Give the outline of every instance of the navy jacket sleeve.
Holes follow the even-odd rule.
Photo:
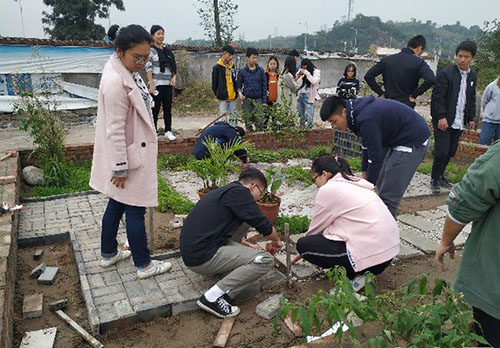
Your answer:
[[[362,138],[362,144],[368,149],[366,150],[367,156],[367,180],[374,184],[376,184],[383,161],[384,157],[384,153],[382,145],[382,133],[379,125],[375,122],[369,120],[365,120],[359,124],[359,134]]]
[[[378,83],[377,83],[375,78],[379,75],[383,73],[384,68],[384,64],[383,59],[382,59],[371,68],[368,71],[365,75],[365,80],[371,89],[380,96],[381,96],[385,93],[384,92]]]
[[[431,108],[433,111],[432,117],[436,122],[442,118],[446,118],[448,113],[447,102],[447,93],[449,86],[450,82],[443,69],[437,73],[436,83],[433,89],[431,100],[431,104],[433,104]]]
[[[236,81],[237,91],[242,91],[242,86],[244,82],[244,79],[242,69],[244,68],[241,68],[238,72]]]
[[[425,61],[422,61],[422,62],[419,67],[419,75],[424,81],[421,85],[416,88],[411,94],[412,98],[416,98],[421,95],[435,84],[436,79],[433,72],[429,66]]]

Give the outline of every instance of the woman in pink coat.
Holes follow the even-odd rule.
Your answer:
[[[314,214],[309,229],[304,236],[297,241],[297,250],[304,259],[322,268],[345,267],[348,279],[355,279],[356,275],[369,271],[375,275],[382,272],[399,252],[399,230],[394,219],[384,203],[374,191],[374,185],[363,179],[355,178],[347,162],[343,158],[330,156],[323,156],[313,160],[312,169],[314,181],[319,190],[316,198]],[[358,278],[360,280],[364,283],[364,278]]]
[[[114,42],[116,53],[111,56],[104,69],[100,82],[96,129],[90,186],[109,197],[109,201],[102,220],[101,249],[101,267],[109,267],[132,255],[137,271],[137,278],[142,279],[166,272],[171,268],[171,263],[151,260],[147,244],[144,216],[146,207],[157,206],[157,140],[151,112],[152,99],[139,73],[146,63],[150,54],[151,38],[148,32],[139,25],[131,25],[117,30],[117,26],[113,26],[108,35]],[[122,251],[117,249],[117,233],[120,221],[124,213],[126,217],[126,231],[131,251]]]

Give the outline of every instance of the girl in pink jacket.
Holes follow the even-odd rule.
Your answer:
[[[347,162],[343,158],[330,156],[321,156],[314,160],[312,167],[314,181],[319,190],[316,198],[314,214],[308,231],[297,243],[297,250],[304,259],[322,268],[345,267],[347,278],[352,279],[358,274],[368,271],[375,275],[382,272],[399,252],[399,230],[393,217],[385,205],[375,192],[373,184],[363,179],[355,178]]]
[[[91,187],[109,197],[109,201],[102,220],[101,247],[101,267],[109,267],[132,256],[137,269],[137,277],[142,279],[166,272],[171,268],[171,263],[151,260],[147,244],[144,216],[146,207],[157,206],[157,140],[151,110],[152,99],[145,84],[139,74],[149,58],[151,43],[151,37],[145,29],[138,25],[132,25],[119,29],[116,25],[111,27],[108,35],[114,42],[116,53],[111,56],[103,71],[100,83],[94,149],[90,183]],[[126,217],[126,231],[131,251],[117,249],[117,232],[123,213]]]

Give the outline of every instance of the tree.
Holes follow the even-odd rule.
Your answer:
[[[496,19],[485,23],[485,27],[479,38],[479,42],[478,53],[476,57],[478,68],[478,84],[480,88],[483,88],[492,81],[499,76],[500,70],[500,21]]]
[[[220,47],[224,44],[229,43],[233,38],[233,33],[238,27],[234,22],[233,16],[237,12],[238,6],[231,1],[233,0],[198,0],[198,5],[197,12],[200,17],[200,25],[203,27],[206,37],[212,41],[216,47]]]
[[[45,5],[52,7],[52,13],[43,12],[43,16],[42,21],[44,25],[44,30],[52,39],[63,40],[75,39],[80,40],[97,40],[102,39],[105,35],[105,28],[101,25],[95,23],[96,17],[101,18],[107,18],[109,15],[109,8],[113,5],[121,11],[125,10],[122,0],[42,0]]]

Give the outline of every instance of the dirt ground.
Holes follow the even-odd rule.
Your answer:
[[[87,330],[89,330],[84,300],[81,295],[79,277],[73,250],[69,241],[60,244],[45,246],[19,248],[18,253],[16,284],[16,294],[13,318],[14,326],[14,347],[18,347],[25,332],[53,327],[57,327],[57,331],[55,348],[65,348],[85,346],[85,341],[78,336],[66,323],[49,310],[49,303],[62,299],[68,299],[68,308],[64,310],[69,316]],[[41,318],[23,319],[22,314],[24,296],[30,295],[43,293],[43,314]],[[58,266],[59,270],[53,285],[39,285],[36,279],[30,279],[31,270],[42,262],[49,266]],[[33,255],[37,249],[45,250],[41,260],[33,261]]]
[[[154,254],[158,254],[179,249],[179,240],[181,228],[172,228],[170,225],[170,221],[174,218],[174,214],[170,213],[162,213],[154,209]]]
[[[445,204],[448,193],[441,193],[439,194],[435,194],[428,196],[422,197],[406,198],[401,201],[398,211],[398,214],[414,214],[418,211],[429,210],[437,208],[437,207]]]

